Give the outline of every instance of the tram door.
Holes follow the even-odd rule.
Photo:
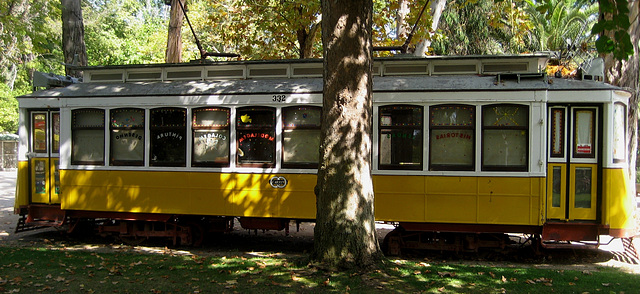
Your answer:
[[[31,203],[46,204],[55,204],[60,203],[59,196],[59,184],[60,180],[58,167],[59,163],[59,155],[60,143],[59,139],[60,129],[60,115],[59,111],[34,111],[30,113],[30,123],[31,127],[30,134],[30,174],[31,196]]]
[[[572,105],[549,106],[549,161],[547,173],[547,218],[561,220],[596,220],[597,215],[598,195],[597,178],[599,167],[598,158],[600,150],[598,141],[600,136],[598,127],[599,113],[599,107]]]

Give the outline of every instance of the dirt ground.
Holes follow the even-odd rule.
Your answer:
[[[13,213],[15,186],[15,172],[0,171],[0,246],[45,246],[61,247],[67,250],[126,251],[153,253],[192,254],[201,256],[223,254],[247,254],[256,255],[277,253],[286,255],[301,256],[313,250],[313,223],[302,223],[298,229],[295,223],[291,223],[289,235],[282,231],[250,231],[241,229],[236,221],[236,230],[229,234],[208,237],[201,248],[184,248],[173,246],[165,240],[145,242],[144,246],[134,246],[122,244],[119,240],[98,237],[90,234],[68,235],[51,228],[19,233],[14,232],[19,217]],[[623,248],[621,240],[603,236],[601,241],[608,243],[597,249],[569,249],[545,251],[542,255],[534,255],[528,250],[516,250],[499,254],[488,252],[463,255],[434,252],[410,252],[402,258],[436,260],[475,264],[489,264],[493,266],[518,266],[560,269],[595,270],[599,267],[615,267],[627,272],[640,274],[640,265],[633,263]],[[380,242],[393,226],[378,223],[377,231]],[[640,250],[640,235],[633,239],[635,247]]]

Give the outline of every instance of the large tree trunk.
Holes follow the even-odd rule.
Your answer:
[[[64,60],[64,64],[71,64],[79,66],[87,66],[87,57],[84,36],[84,27],[80,0],[61,0],[62,8],[62,36]],[[82,72],[67,66],[65,68],[66,75],[76,77],[81,77]]]
[[[374,220],[374,198],[371,174],[372,117],[372,0],[358,0],[346,1],[322,0],[322,38],[324,57],[323,115],[321,136],[320,159],[316,191],[317,197],[317,208],[313,259],[327,265],[343,268],[356,267],[364,268],[370,266],[382,255],[377,241]]]
[[[631,25],[628,32],[634,49],[634,55],[630,56],[628,60],[624,61],[616,60],[612,54],[608,54],[604,56],[605,62],[605,80],[606,82],[632,91],[632,95],[629,101],[627,138],[629,170],[631,184],[635,182],[636,166],[636,157],[638,137],[637,131],[638,127],[638,104],[640,101],[639,93],[640,57],[639,53],[640,31],[640,25],[639,21],[640,13],[640,1],[628,1],[629,14],[629,18]],[[604,32],[613,40],[615,40],[613,31]],[[603,17],[610,17],[606,13]]]
[[[171,0],[170,18],[168,32],[167,45],[165,57],[165,63],[181,63],[182,45],[181,30],[183,23],[184,17],[184,13],[182,10],[181,3],[186,8],[186,4],[185,0]]]

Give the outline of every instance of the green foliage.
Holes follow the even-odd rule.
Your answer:
[[[530,1],[529,0],[527,10],[532,18],[534,26],[532,31],[533,43],[536,50],[545,50],[560,51],[563,56],[572,55],[577,50],[585,51],[590,50],[594,47],[593,41],[595,36],[590,34],[591,28],[595,23],[598,12],[598,5],[594,3],[581,3],[582,0],[545,0],[541,3]]]
[[[83,5],[83,11],[85,31],[85,40],[89,65],[111,65],[157,63],[164,62],[164,54],[166,45],[168,18],[168,7],[160,0],[149,1],[127,0],[102,1],[96,0],[87,0]]]
[[[504,53],[505,50],[499,41],[496,34],[500,30],[495,28],[505,28],[501,22],[502,18],[498,16],[494,16],[494,1],[480,1],[476,0],[471,3],[467,0],[453,0],[443,12],[439,24],[438,31],[439,35],[432,43],[433,52],[437,55],[469,55],[492,54]],[[495,22],[492,27],[492,20]]]
[[[60,8],[60,0],[29,1],[25,0],[10,0],[8,1],[0,1],[0,47],[2,51],[2,58],[0,58],[0,82],[4,83],[10,90],[19,93],[30,91],[31,73],[34,70],[49,72],[58,72],[63,69],[60,63],[62,59],[61,43]]]
[[[14,96],[15,94],[11,92],[5,84],[0,84],[0,133],[17,133],[18,113],[18,103]]]
[[[628,31],[630,27],[628,0],[599,0],[600,6],[600,12],[604,15],[599,18],[598,23],[593,26],[591,33],[600,36],[596,42],[596,47],[599,53],[612,53],[615,58],[619,60],[626,60],[634,54],[634,48]],[[605,33],[607,32],[613,32],[613,39]]]
[[[273,0],[262,1],[252,0],[233,0],[217,1],[210,0],[202,2],[198,9],[206,12],[202,25],[198,29],[202,37],[203,46],[208,47],[208,51],[221,52],[231,52],[240,54],[242,59],[282,59],[299,58],[300,54],[299,34],[309,33],[313,31],[313,27],[319,25],[320,17],[320,1],[296,0],[285,1]],[[320,37],[319,30],[314,33],[314,49],[311,57],[319,57],[322,49],[318,46]]]

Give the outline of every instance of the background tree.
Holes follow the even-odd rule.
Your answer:
[[[374,198],[371,174],[372,117],[372,50],[371,37],[373,4],[371,0],[336,1],[322,0],[323,19],[322,28],[322,38],[324,57],[323,115],[322,120],[320,158],[316,191],[317,199],[316,225],[314,232],[314,259],[331,266],[346,267],[366,267],[372,265],[382,255],[377,240],[374,219]]]
[[[84,34],[84,26],[82,14],[81,1],[79,0],[61,0],[62,20],[62,39],[64,59],[65,64],[70,65],[87,66],[87,57]],[[65,66],[65,74],[75,77],[81,77],[81,72],[69,66]]]
[[[0,131],[13,133],[17,132],[17,102],[14,97],[31,91],[31,78],[35,70],[46,72],[52,72],[63,73],[62,60],[60,14],[60,1],[54,0],[31,1],[27,0],[9,0],[0,2]]]
[[[85,36],[89,65],[114,65],[160,63],[164,62],[167,38],[167,29],[169,17],[169,6],[166,6],[162,0],[151,0],[147,1],[135,0],[113,0],[109,1],[93,0],[85,0],[83,10],[84,14]],[[189,52],[184,52],[186,57],[190,57]],[[196,52],[191,52],[192,56],[196,56]]]
[[[605,82],[627,89],[632,93],[629,103],[628,116],[627,138],[629,170],[632,180],[636,178],[636,167],[638,135],[638,107],[640,100],[639,94],[640,88],[640,56],[639,52],[640,40],[640,1],[600,0],[600,21],[593,29],[593,33],[602,33],[597,43],[598,51],[604,54],[605,66]]]
[[[168,33],[166,49],[165,60],[166,63],[180,63],[182,60],[182,29],[184,18],[184,14],[183,7],[186,12],[186,1],[180,0],[171,0],[170,7],[170,17],[168,29]]]

